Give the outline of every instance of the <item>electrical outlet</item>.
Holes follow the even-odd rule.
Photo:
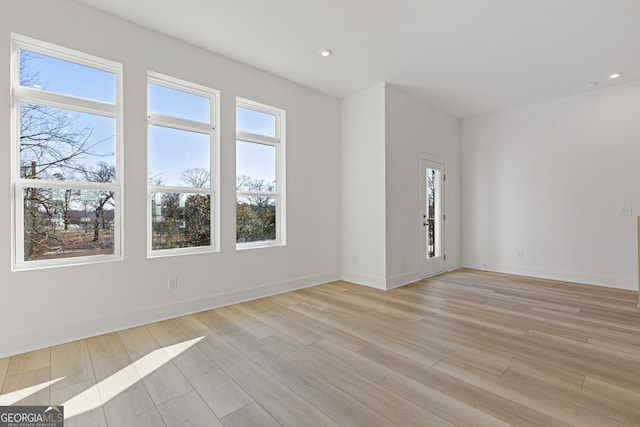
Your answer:
[[[168,280],[168,291],[176,291],[178,288],[178,281],[177,277],[169,277]]]
[[[625,216],[631,216],[633,211],[632,206],[620,206],[618,209],[618,215]]]

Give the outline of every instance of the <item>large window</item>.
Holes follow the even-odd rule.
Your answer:
[[[148,77],[148,216],[149,256],[171,255],[215,250],[218,246],[217,239],[219,232],[218,224],[217,175],[217,110],[218,91],[166,76],[149,72]]]
[[[248,248],[285,243],[284,209],[285,171],[284,165],[285,145],[285,114],[284,110],[247,100],[238,98],[236,108],[236,239],[238,248]]]
[[[122,65],[110,61],[19,35],[12,35],[12,114],[13,266],[15,270],[121,259],[121,190],[122,104],[121,87]]]

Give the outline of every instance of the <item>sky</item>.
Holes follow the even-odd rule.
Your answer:
[[[115,74],[31,52],[22,51],[24,60],[22,70],[23,76],[30,76],[29,80],[23,80],[23,85],[43,90],[86,98],[113,104],[116,98]],[[209,170],[210,146],[208,134],[192,132],[154,125],[150,125],[148,153],[149,169],[149,179],[162,182],[167,186],[186,185],[179,179],[185,169],[203,168]],[[149,83],[149,111],[161,114],[204,123],[210,123],[211,111],[210,100],[206,97],[180,91]],[[275,148],[271,146],[240,142],[235,145],[237,160],[237,175],[246,175],[269,183],[275,181]],[[113,151],[115,136],[113,119],[67,110],[63,110],[65,115],[79,125],[86,125],[92,128],[91,142],[102,141],[95,149],[102,154]],[[237,130],[275,137],[275,116],[241,107],[236,107]],[[112,156],[96,156],[86,159],[90,163],[113,160]],[[124,146],[130,143],[125,136]]]

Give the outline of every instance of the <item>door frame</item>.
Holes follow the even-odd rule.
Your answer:
[[[426,277],[438,274],[446,271],[446,253],[445,238],[446,222],[445,218],[446,204],[445,196],[446,192],[446,163],[445,159],[420,152],[419,161],[419,180],[420,204],[418,221],[420,230],[420,272],[422,277]],[[425,226],[427,197],[426,178],[425,171],[429,164],[433,165],[435,169],[440,170],[442,175],[440,186],[440,214],[441,226],[439,227],[441,256],[431,259],[427,259],[426,255],[427,251],[427,227]]]

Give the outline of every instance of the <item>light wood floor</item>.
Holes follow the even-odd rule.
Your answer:
[[[66,426],[277,426],[374,426],[381,425],[424,426],[454,425],[479,426],[533,425],[640,426],[640,310],[635,307],[637,295],[632,292],[467,270],[459,270],[386,292],[341,282],[337,282],[53,347],[0,360],[0,404],[65,405]]]

